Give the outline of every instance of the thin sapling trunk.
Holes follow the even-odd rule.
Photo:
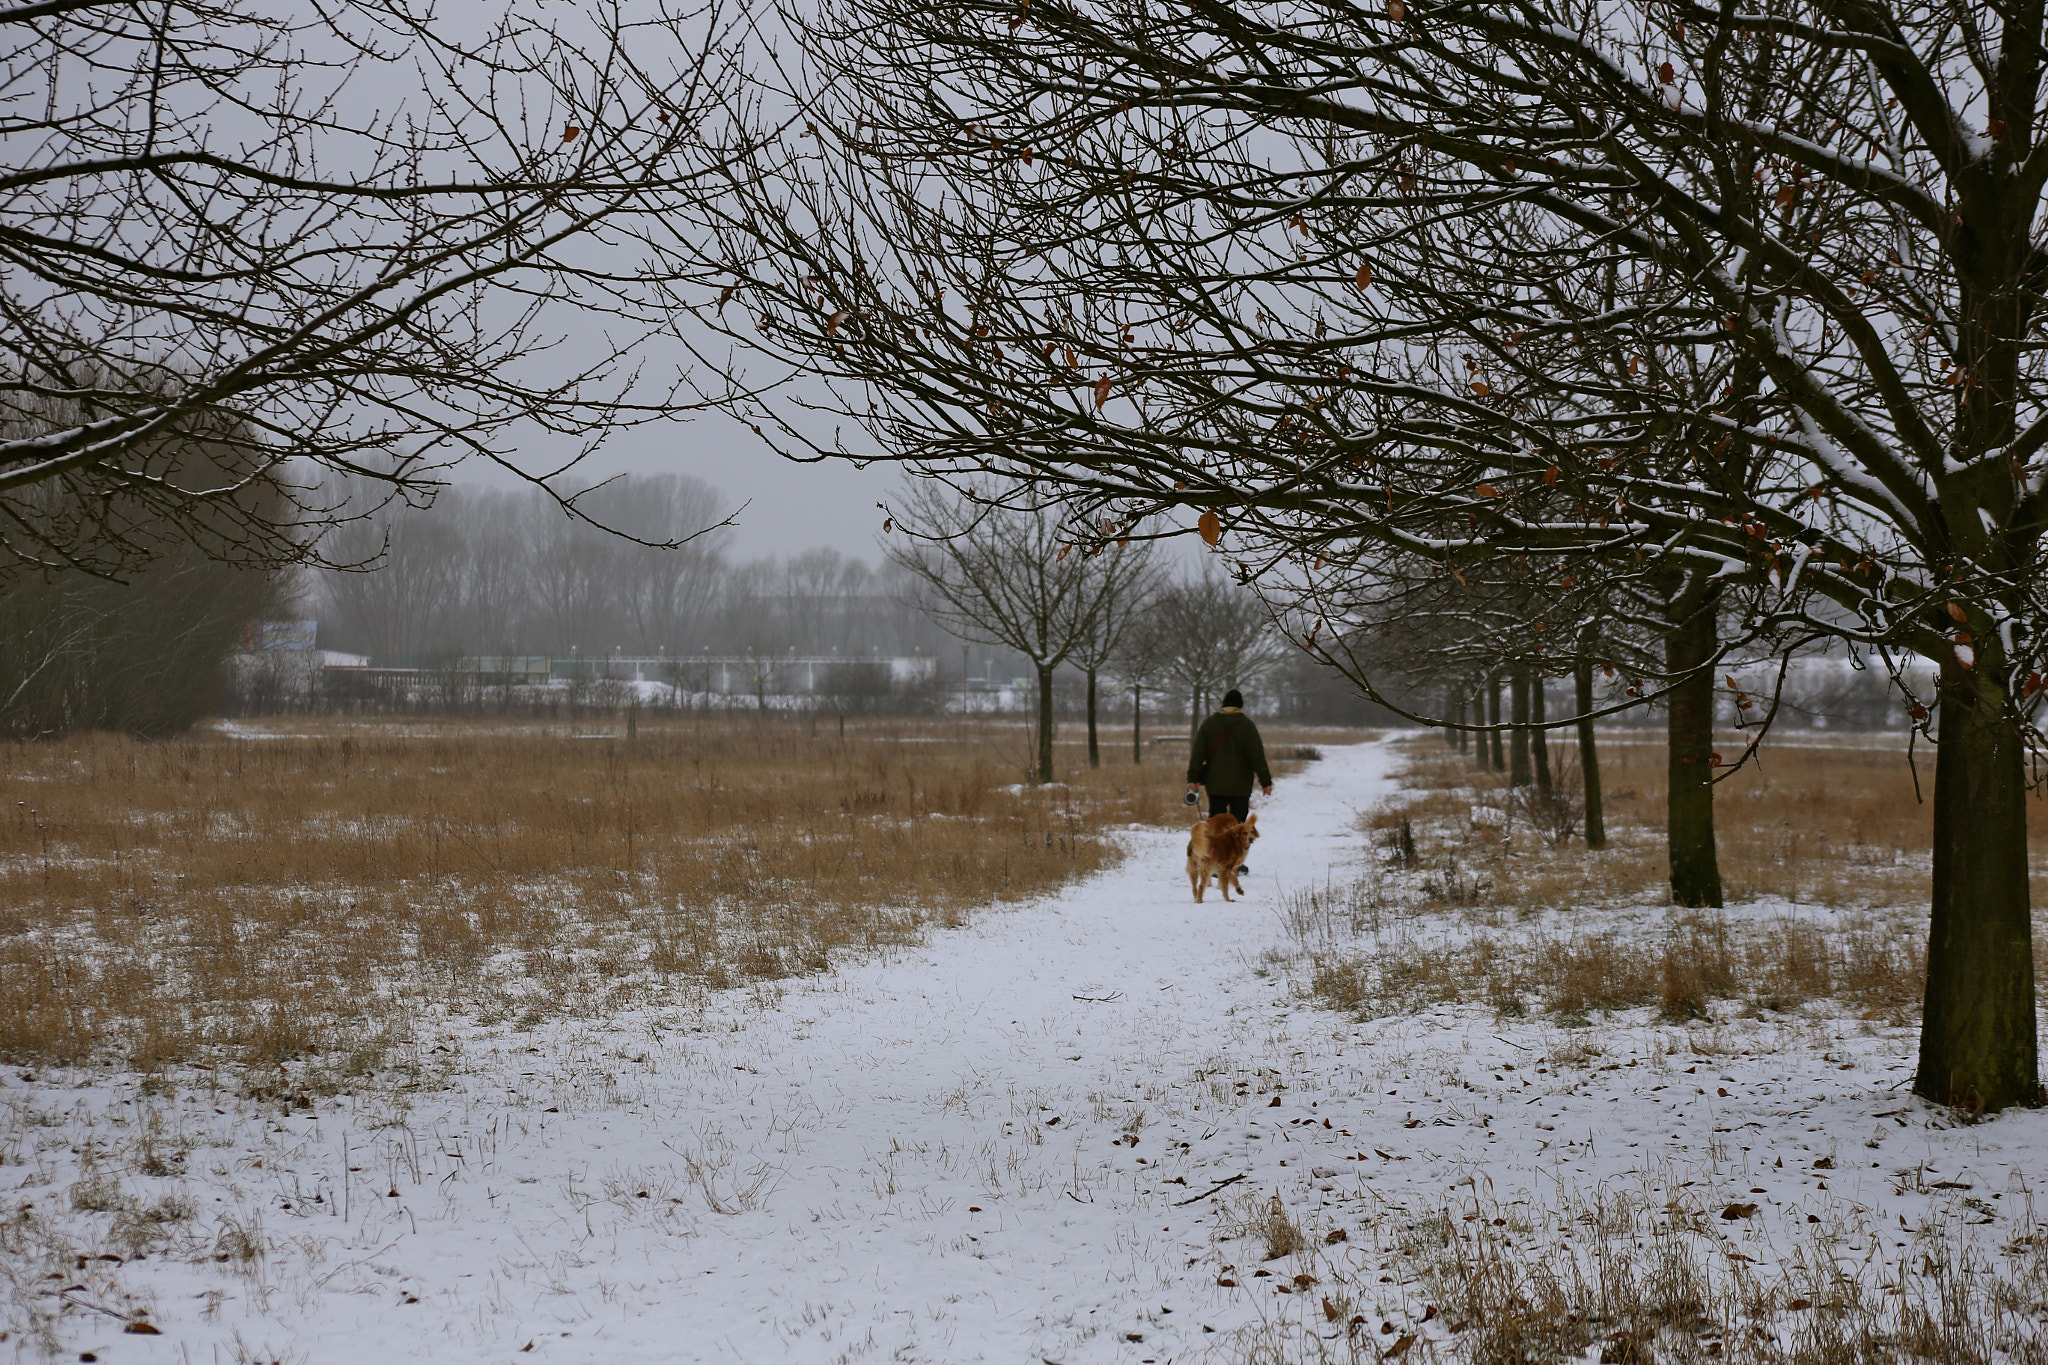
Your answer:
[[[1503,740],[1500,732],[1501,712],[1500,679],[1496,676],[1488,679],[1485,686],[1486,696],[1488,735],[1492,771],[1497,773],[1506,771],[1506,765]],[[1482,744],[1482,752],[1487,747]]]
[[[1584,830],[1588,849],[1604,849],[1606,842],[1601,782],[1592,715],[1594,705],[1593,663],[1583,656],[1577,660],[1574,671],[1578,715],[1577,730],[1584,803]]]
[[[1051,666],[1041,664],[1036,666],[1037,678],[1037,781],[1042,784],[1053,781],[1053,670]]]
[[[1510,686],[1512,715],[1510,778],[1510,786],[1519,788],[1531,784],[1530,749],[1529,674],[1519,667],[1512,673]]]
[[[1132,735],[1132,761],[1135,767],[1142,762],[1141,711],[1142,683],[1133,682]]]
[[[1099,768],[1101,764],[1098,735],[1097,690],[1097,671],[1092,667],[1086,670],[1086,696],[1088,751],[1091,770]]]

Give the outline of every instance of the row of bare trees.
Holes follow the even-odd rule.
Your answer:
[[[624,478],[578,496],[588,510],[634,538],[613,535],[564,512],[555,498],[536,490],[457,488],[441,495],[432,508],[387,507],[339,528],[331,546],[368,571],[334,570],[319,575],[312,593],[326,640],[334,647],[396,660],[488,653],[570,654],[572,648],[649,654],[699,643],[710,634],[736,577],[715,536],[664,547],[717,519],[719,495],[700,480],[665,474]],[[838,579],[844,567],[836,558],[823,567],[827,579]],[[804,588],[827,587],[808,574]]]
[[[1085,675],[1089,762],[1100,766],[1099,688],[1103,671],[1114,669],[1132,690],[1134,761],[1141,761],[1142,691],[1148,678],[1170,678],[1188,699],[1191,724],[1198,724],[1206,702],[1231,687],[1252,685],[1281,660],[1285,645],[1259,600],[1209,570],[1170,581],[1150,541],[1080,541],[1053,508],[954,493],[938,483],[916,485],[894,508],[886,557],[920,586],[925,611],[956,638],[1007,647],[1031,662],[1036,682],[1036,780],[1053,781],[1054,674],[1067,665]]]
[[[1673,791],[1699,792],[1718,773],[1696,725],[1723,661],[1835,643],[1899,679],[1902,707],[1938,742],[1928,992],[1915,1089],[1934,1101],[1992,1109],[2039,1099],[2025,820],[2026,764],[2044,664],[2042,531],[2048,528],[2048,419],[2040,306],[2048,265],[2039,205],[2048,176],[2048,9],[1975,0],[1606,4],[1598,0],[1280,4],[830,0],[783,14],[793,45],[757,78],[816,135],[790,139],[774,121],[734,121],[706,161],[725,176],[705,215],[703,320],[736,343],[720,394],[787,451],[908,460],[967,489],[1018,480],[1066,507],[1077,534],[1109,541],[1182,508],[1211,515],[1226,556],[1316,651],[1373,695],[1385,692],[1350,634],[1397,620],[1446,581],[1485,582],[1521,666],[1563,671],[1627,647],[1641,656],[1614,707],[1659,695],[1671,704]],[[815,440],[814,396],[797,412],[760,380],[780,366],[822,377],[864,441]],[[1912,694],[1900,661],[1915,655],[1940,670],[1933,696]]]
[[[1969,0],[1667,0],[1632,8],[1585,0],[1213,3],[1209,0],[829,0],[781,9],[755,64],[713,15],[589,5],[558,21],[518,3],[480,34],[405,0],[350,0],[301,25],[235,0],[71,0],[0,10],[12,169],[0,175],[0,292],[16,342],[0,394],[36,430],[0,441],[0,497],[61,486],[53,517],[17,499],[5,535],[14,563],[114,571],[163,551],[144,514],[210,553],[303,559],[313,526],[347,515],[285,479],[294,458],[421,493],[453,453],[501,459],[517,423],[580,443],[715,401],[792,455],[905,461],[967,495],[1059,506],[1075,555],[1151,534],[1187,514],[1308,650],[1396,705],[1357,635],[1395,628],[1449,584],[1486,585],[1480,646],[1551,673],[1606,659],[1628,683],[1588,711],[1670,700],[1674,794],[1713,780],[1697,724],[1722,664],[1834,643],[1897,679],[1903,708],[1937,745],[1928,995],[1915,1088],[1931,1100],[1988,1109],[2039,1099],[2024,798],[2044,668],[2048,451],[2042,190],[2048,183],[2048,6]],[[219,478],[188,478],[164,437],[204,429],[240,445]],[[365,65],[418,73],[419,103],[371,109],[343,77]],[[683,314],[702,367],[679,386],[662,360]],[[551,319],[597,314],[604,325],[561,349]],[[1930,694],[1906,681],[1909,656],[1939,670]]]

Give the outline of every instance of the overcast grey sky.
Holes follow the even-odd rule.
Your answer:
[[[720,414],[706,412],[687,422],[623,433],[577,469],[578,478],[593,481],[621,473],[679,473],[703,479],[723,495],[722,507],[737,511],[736,526],[725,538],[725,554],[734,561],[793,554],[824,545],[877,564],[882,556],[877,541],[885,515],[875,504],[895,497],[905,482],[900,467],[880,462],[861,470],[840,459],[802,465],[773,455],[742,423]],[[1207,553],[1192,533],[1194,515],[1185,512],[1168,520],[1182,533],[1162,546],[1168,566],[1189,570]],[[469,461],[452,471],[452,482],[509,486],[513,478],[481,461]],[[536,470],[559,462],[566,450],[538,442],[523,452],[521,463]]]
[[[721,492],[725,507],[738,510],[736,527],[726,538],[726,554],[737,561],[827,546],[873,562],[880,558],[876,538],[885,516],[874,504],[890,498],[902,483],[897,468],[880,464],[861,470],[841,460],[802,465],[773,455],[741,423],[709,412],[691,421],[624,433],[578,469],[579,476],[593,481],[619,473],[679,473],[700,478]],[[512,480],[481,462],[468,462],[455,470],[452,481],[506,485]],[[536,445],[520,461],[529,468],[543,467],[562,453]]]

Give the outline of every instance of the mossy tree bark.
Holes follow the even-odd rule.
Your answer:
[[[1584,801],[1584,833],[1588,849],[1602,849],[1606,844],[1602,790],[1592,714],[1594,706],[1593,665],[1590,658],[1582,656],[1575,663],[1574,674],[1578,715],[1577,732]]]
[[[2024,743],[1994,692],[2004,669],[1994,650],[1986,648],[1969,671],[1952,662],[1942,669],[1933,818],[1932,900],[1926,989],[1915,1092],[1931,1101],[1984,1111],[2040,1102],[2028,867]]]
[[[1717,621],[1718,593],[1710,593],[1674,613],[1678,617],[1666,637],[1666,668],[1679,681],[1667,697],[1668,773],[1667,817],[1670,882],[1674,904],[1689,907],[1721,907],[1723,900],[1714,826],[1712,774],[1713,718],[1712,674],[1706,666],[1714,657],[1718,642]]]

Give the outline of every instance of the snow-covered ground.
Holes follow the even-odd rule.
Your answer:
[[[1402,1337],[1449,1340],[1423,1286],[1387,1249],[1425,1215],[1502,1225],[1537,1248],[1578,1205],[1634,1190],[1651,1205],[1754,1206],[1701,1232],[1759,1274],[1812,1250],[1816,1225],[1845,1265],[1885,1259],[1937,1214],[2010,1238],[2048,1164],[2048,1116],[2024,1112],[1966,1128],[1908,1098],[1910,1034],[1824,1013],[1675,1029],[1632,1018],[1578,1031],[1459,1007],[1362,1023],[1304,1004],[1261,959],[1281,939],[1284,892],[1352,875],[1372,854],[1353,817],[1392,788],[1389,748],[1337,747],[1262,805],[1246,901],[1192,903],[1178,833],[1133,829],[1124,865],[1038,904],[981,914],[968,927],[825,977],[716,998],[706,1012],[649,1011],[529,1031],[452,1031],[437,1045],[448,1082],[404,1097],[346,1097],[289,1113],[182,1084],[147,1095],[129,1077],[9,1072],[0,1080],[1,1312],[19,1357],[144,1361],[564,1360],[1060,1362],[1232,1359],[1278,1334],[1372,1355]],[[1243,1226],[1276,1196],[1307,1234],[1306,1250],[1269,1262]],[[24,1320],[23,1304],[55,1317],[45,1336]],[[158,1334],[123,1330],[139,1314]]]

